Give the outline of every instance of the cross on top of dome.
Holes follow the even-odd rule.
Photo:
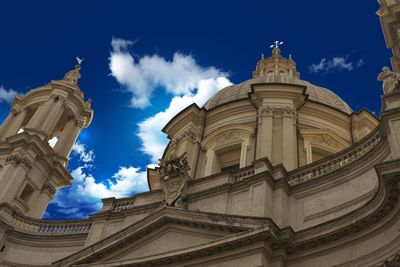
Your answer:
[[[280,55],[280,46],[285,42],[281,41],[275,41],[274,44],[270,45],[270,48],[272,48],[272,55]]]

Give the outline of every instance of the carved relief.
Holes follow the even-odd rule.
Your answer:
[[[47,182],[47,183],[44,184],[41,190],[41,192],[44,192],[50,195],[51,196],[55,196],[53,195],[57,192],[56,191],[55,187],[51,184]]]
[[[172,145],[175,147],[179,146],[180,143],[185,140],[188,140],[192,142],[199,142],[198,134],[190,129],[186,130],[182,133],[182,134],[175,138],[171,141]]]
[[[186,192],[187,183],[190,178],[187,172],[190,168],[189,168],[187,160],[184,154],[178,157],[168,160],[160,159],[160,166],[158,171],[161,176],[160,181],[162,191],[163,190],[165,197],[165,202],[167,206],[170,206],[182,208],[187,208],[186,197]]]
[[[270,115],[268,116],[275,115],[291,115],[289,116],[295,115],[296,111],[295,108],[288,106],[260,106],[258,110],[258,114],[261,115]]]

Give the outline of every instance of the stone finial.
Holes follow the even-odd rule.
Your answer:
[[[69,71],[64,75],[64,79],[63,80],[67,82],[72,84],[73,85],[77,86],[78,80],[81,77],[80,72],[81,67],[80,64],[76,64],[74,69]]]

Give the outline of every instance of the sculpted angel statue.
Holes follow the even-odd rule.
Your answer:
[[[383,67],[382,71],[378,76],[377,78],[378,80],[383,82],[382,86],[383,88],[384,94],[386,94],[390,93],[395,90],[398,90],[399,88],[400,83],[399,82],[400,78],[399,74],[393,72],[389,69],[390,68],[386,66],[384,67]]]

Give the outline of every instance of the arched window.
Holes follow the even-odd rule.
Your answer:
[[[229,125],[221,128],[213,132],[206,137],[201,144],[203,151],[206,151],[205,173],[203,174],[206,176],[223,171],[241,168],[247,166],[248,152],[250,148],[251,140],[254,132],[254,128],[246,125]]]

